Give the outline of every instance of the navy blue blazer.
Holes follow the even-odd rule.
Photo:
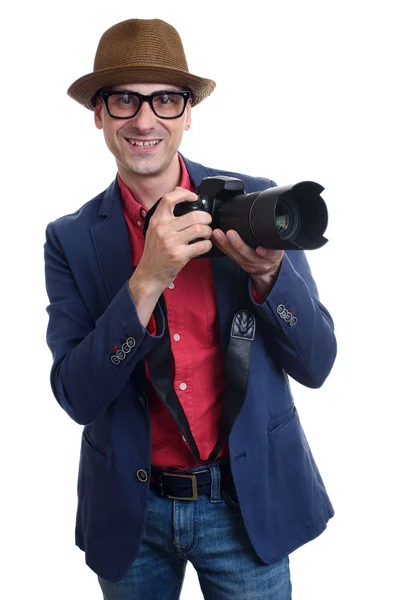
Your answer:
[[[129,241],[119,189],[115,179],[108,189],[84,205],[75,213],[59,219],[47,226],[45,249],[46,288],[49,296],[47,342],[53,355],[51,386],[57,401],[73,420],[83,425],[78,485],[78,507],[76,521],[76,543],[86,554],[86,564],[102,578],[115,581],[122,577],[138,554],[147,512],[149,480],[142,482],[136,474],[140,470],[151,471],[151,435],[144,364],[145,355],[157,344],[164,332],[165,320],[159,303],[154,310],[159,336],[151,336],[140,322],[128,289],[128,280],[133,272]],[[246,288],[256,320],[256,335],[253,343],[246,398],[229,436],[230,462],[241,511],[247,532],[257,556],[266,564],[275,562],[321,533],[334,512],[301,426],[289,385],[289,377],[312,389],[321,386],[331,370],[337,352],[332,318],[321,302],[304,251],[286,251],[277,281],[263,305],[253,299],[251,281],[246,277]],[[240,268],[227,257],[211,258],[223,350],[225,355],[233,316],[239,308],[237,288]],[[196,187],[204,177],[224,174],[238,177],[245,181],[247,192],[262,190],[275,185],[274,181],[211,169],[184,159],[192,182]],[[111,361],[115,345],[121,348],[131,337],[136,344],[118,365]],[[292,327],[278,310],[281,305],[294,312],[297,322]]]

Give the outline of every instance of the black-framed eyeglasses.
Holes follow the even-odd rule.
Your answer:
[[[136,116],[144,102],[148,102],[155,115],[162,119],[173,119],[181,117],[191,96],[191,92],[187,91],[175,91],[161,90],[148,95],[143,95],[138,92],[117,90],[111,91],[101,91],[100,96],[105,104],[108,113],[112,118],[123,119],[129,119]]]

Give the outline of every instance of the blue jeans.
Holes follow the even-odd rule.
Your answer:
[[[207,600],[291,600],[291,588],[289,562],[288,556],[270,565],[265,565],[256,557],[247,535],[233,486],[220,492],[220,471],[217,465],[187,469],[185,473],[192,473],[207,468],[211,470],[211,494],[199,496],[196,501],[175,500],[160,496],[150,489],[147,519],[142,545],[138,556],[124,577],[117,582],[111,582],[98,578],[105,600],[177,600],[180,596],[187,560],[191,562],[197,572],[203,596]]]

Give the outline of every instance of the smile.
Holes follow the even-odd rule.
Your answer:
[[[152,147],[158,144],[161,140],[160,140],[140,141],[132,139],[128,139],[128,142],[133,145],[140,148],[147,148]]]

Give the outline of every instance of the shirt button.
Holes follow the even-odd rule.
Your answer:
[[[175,286],[174,283],[172,283],[168,286],[169,288],[170,289],[174,289]]]
[[[140,228],[142,224],[142,222],[141,221],[137,221],[137,224]]]
[[[179,341],[180,339],[180,335],[178,334],[174,334],[173,338],[175,341]]]
[[[147,213],[145,212],[147,211],[141,210],[141,217],[144,218],[145,218]]]
[[[182,439],[185,443],[186,441],[187,443],[187,441],[184,435],[183,434]]]
[[[187,387],[188,386],[184,383],[181,383],[179,387],[180,387],[181,390],[185,390]]]

